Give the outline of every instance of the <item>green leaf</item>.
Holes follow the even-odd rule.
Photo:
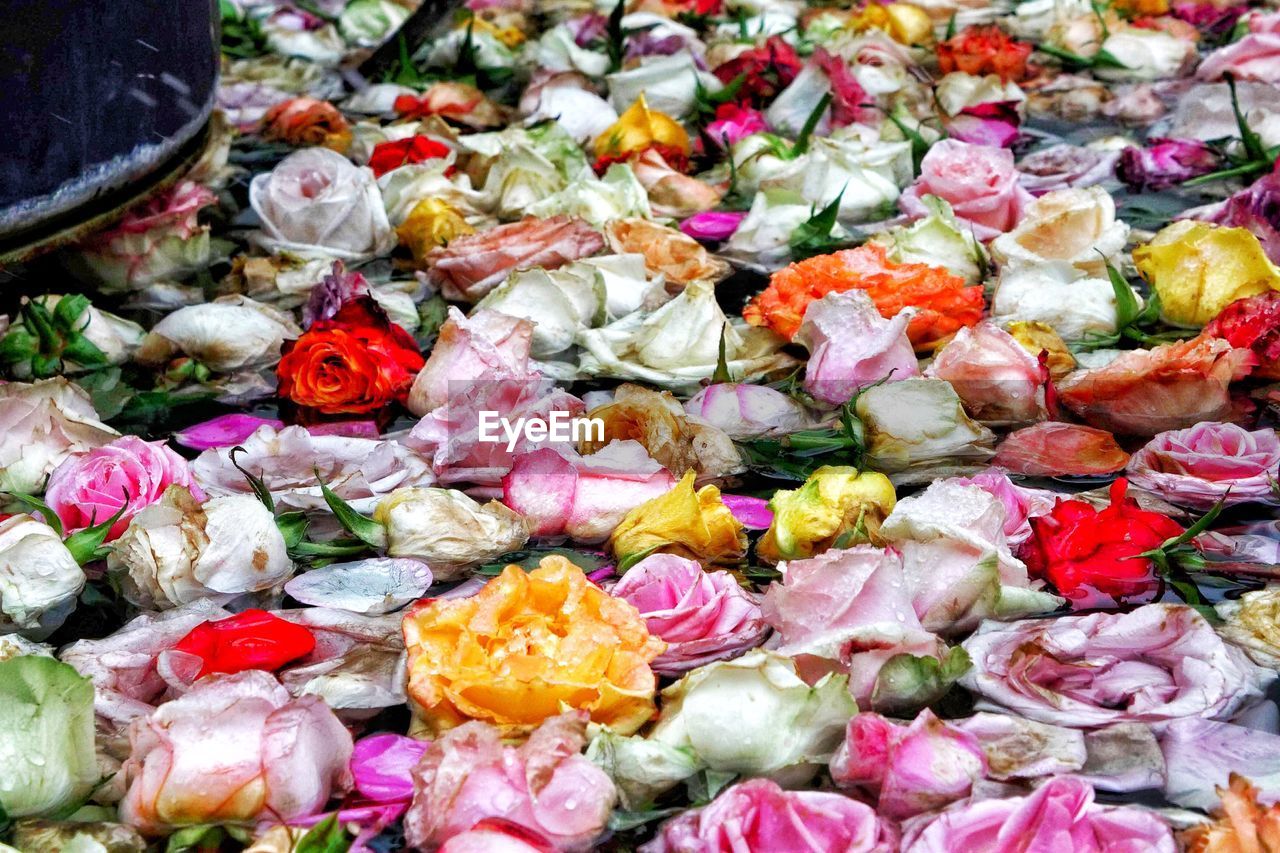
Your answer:
[[[793,229],[789,237],[789,247],[792,258],[798,260],[833,251],[851,243],[846,239],[833,239],[831,233],[837,222],[840,204],[847,185],[834,199],[820,211],[812,214],[808,220]]]
[[[23,493],[11,491],[7,492],[11,497],[32,508],[41,514],[46,524],[52,528],[60,538],[65,534],[59,517],[47,504],[37,497]]]
[[[804,154],[808,149],[812,135],[823,115],[831,103],[833,98],[832,93],[826,92],[807,118],[791,150],[791,158],[795,159]]]
[[[921,134],[917,128],[912,127],[897,116],[894,112],[889,112],[887,116],[911,144],[913,171],[913,176],[919,176],[921,172],[921,164],[931,145],[929,141]]]
[[[1197,537],[1206,531],[1213,524],[1224,509],[1230,490],[1199,519],[1190,526],[1180,535],[1167,540],[1157,549],[1167,553],[1190,543]]]
[[[704,805],[714,800],[716,796],[737,778],[739,774],[733,772],[719,771],[711,769],[703,769],[691,776],[685,783],[689,799],[694,806]]]
[[[353,843],[349,834],[339,822],[337,813],[333,813],[312,827],[298,842],[294,849],[294,853],[347,853]]]
[[[1104,256],[1104,262],[1110,283],[1113,289],[1117,307],[1117,328],[1122,329],[1133,323],[1138,318],[1141,306],[1125,278]]]
[[[670,807],[672,808],[654,809],[639,811],[628,811],[616,808],[609,817],[608,828],[614,832],[624,832],[641,827],[677,814],[685,810],[683,807]]]
[[[626,37],[622,25],[622,20],[626,13],[626,0],[618,0],[609,16],[606,31],[606,48],[609,59],[609,71],[615,72],[621,69],[625,48]]]
[[[66,331],[82,332],[89,322],[89,318],[86,313],[90,306],[90,300],[82,294],[75,294],[62,297],[54,307],[53,318],[56,325]],[[84,315],[84,323],[79,321]]]
[[[315,473],[327,505],[343,528],[365,544],[376,549],[385,546],[385,531],[382,525],[359,513],[335,493],[323,481],[317,469]]]
[[[712,375],[711,380],[712,384],[727,383],[732,383],[733,379],[729,371],[726,354],[726,337],[729,326],[726,322],[722,327],[719,339],[717,362],[716,367]]]
[[[262,479],[246,470],[237,462],[236,457],[238,453],[247,453],[246,449],[240,445],[236,445],[229,450],[228,455],[229,460],[248,482],[254,494],[258,499],[270,512],[274,513],[275,509],[274,500],[270,490]]]
[[[952,12],[948,22],[944,37],[944,40],[949,40],[955,37],[957,30],[957,16],[956,12]]]
[[[124,501],[118,510],[108,519],[72,534],[63,541],[65,545],[79,565],[83,566],[94,560],[106,556],[107,550],[102,547],[110,530],[123,515],[129,504],[130,496],[126,489],[124,493]]]
[[[871,701],[872,709],[882,713],[901,714],[914,711],[938,701],[971,666],[971,659],[962,646],[952,647],[945,659],[941,661],[929,655],[917,656],[906,654],[894,655],[884,664],[876,678]]]
[[[78,365],[89,367],[105,366],[109,363],[107,357],[103,351],[87,338],[79,333],[70,333],[62,350],[63,360],[72,362]]]
[[[1238,133],[1247,158],[1251,163],[1267,163],[1272,162],[1274,158],[1269,158],[1266,150],[1259,135],[1251,129],[1240,107],[1239,103],[1234,74],[1227,72],[1223,75],[1229,89],[1232,108],[1237,124]]]
[[[253,839],[253,833],[249,828],[230,825],[208,824],[186,827],[169,836],[165,849],[166,853],[189,853],[189,851],[208,851],[212,853],[221,849],[226,842],[231,841],[246,845]]]
[[[309,523],[305,512],[299,511],[280,514],[275,518],[276,524],[284,539],[287,549],[291,551],[299,546],[303,542]]]

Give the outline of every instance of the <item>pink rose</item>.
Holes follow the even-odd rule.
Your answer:
[[[809,418],[802,407],[794,398],[768,386],[743,383],[719,383],[705,386],[684,404],[685,412],[711,424],[736,440],[795,432],[809,425]]]
[[[160,441],[150,443],[130,434],[103,446],[69,458],[55,469],[48,482],[45,501],[60,519],[65,532],[72,533],[106,521],[124,507],[124,511],[110,529],[106,540],[114,540],[123,533],[132,518],[145,507],[159,501],[168,487],[175,484],[187,487],[198,501],[204,501],[204,495],[194,482],[186,461]]]
[[[973,735],[947,724],[926,708],[908,725],[896,724],[876,713],[861,713],[849,720],[845,740],[831,761],[831,775],[836,784],[845,788],[860,787],[878,799],[877,812],[897,820],[935,809],[968,796],[975,780],[982,778],[986,770],[986,758],[978,739]]]
[[[795,657],[811,675],[835,668],[849,673],[849,689],[861,707],[869,707],[882,666],[898,654],[942,658],[945,647],[941,640],[924,628],[914,610],[910,591],[904,579],[901,557],[897,553],[862,544],[845,550],[833,549],[815,558],[787,562],[783,580],[768,587],[762,607],[766,619],[780,635],[779,653]]]
[[[496,311],[482,309],[469,318],[452,306],[429,356],[416,376],[408,397],[408,406],[416,415],[423,416],[449,402],[452,395],[460,398],[467,384],[479,380],[495,381],[506,378],[535,379],[539,375],[529,365],[534,324],[527,320],[510,316]]]
[[[950,202],[956,216],[970,224],[976,237],[985,241],[1011,229],[1033,197],[1020,185],[1013,154],[1005,149],[970,144],[948,139],[934,144],[922,160],[920,176],[899,197],[899,208],[911,218],[921,218],[931,214],[920,197],[931,194]]]
[[[759,644],[768,630],[758,604],[728,571],[705,572],[699,562],[668,554],[654,554],[640,561],[624,574],[610,592],[614,596],[630,603],[644,616],[649,630],[668,644],[666,651],[650,664],[661,675],[675,676],[716,660],[732,657]]]
[[[682,221],[679,229],[687,235],[699,240],[710,241],[721,241],[729,239],[747,216],[745,212],[706,211],[692,216]]]
[[[1238,40],[1207,55],[1196,71],[1196,77],[1202,80],[1219,80],[1227,73],[1232,73],[1238,79],[1270,83],[1280,82],[1280,12],[1267,15],[1254,15],[1249,20],[1249,34]]]
[[[580,543],[595,543],[604,541],[627,513],[644,502],[670,491],[676,481],[670,471],[653,459],[638,441],[612,441],[595,454],[580,457],[570,449],[543,448],[516,456],[510,470],[502,480],[504,504],[533,521],[533,537],[567,536]]]
[[[768,131],[768,126],[763,113],[749,106],[745,107],[735,103],[726,103],[718,106],[713,120],[707,124],[704,130],[706,137],[718,148],[730,146],[751,135]]]
[[[130,730],[131,754],[121,770],[129,788],[119,810],[123,821],[147,833],[200,823],[243,822],[259,819],[286,820],[315,813],[351,782],[348,766],[353,739],[325,701],[313,695],[296,699],[267,672],[249,671],[205,677],[183,696],[165,703],[148,717],[136,719]]]
[[[1156,813],[1140,808],[1102,806],[1095,803],[1093,787],[1083,780],[1072,777],[1058,777],[1047,782],[1029,796],[961,803],[935,816],[923,816],[904,827],[903,853],[949,853],[953,851],[1070,850],[1074,853],[1096,853],[1129,851],[1147,853],[1176,853],[1178,847],[1168,826]]]
[[[413,795],[411,772],[429,746],[428,742],[391,733],[383,733],[365,737],[355,744],[350,764],[356,791],[367,799],[380,802],[408,801]]]
[[[1247,430],[1231,423],[1203,422],[1189,428],[1159,433],[1130,459],[1127,471],[1131,482],[1136,486],[1153,491],[1174,503],[1205,510],[1221,499],[1232,505],[1254,501],[1273,502],[1271,482],[1280,475],[1280,438],[1274,429]]]
[[[540,836],[520,826],[507,821],[491,818],[477,823],[471,830],[450,837],[435,853],[550,853],[556,848]]]
[[[1148,604],[1128,613],[1100,612],[1041,620],[1023,620],[1007,623],[987,621],[963,644],[972,661],[972,669],[959,678],[962,685],[980,695],[980,709],[1001,708],[1039,722],[1089,729],[1128,721],[1154,725],[1185,717],[1225,719],[1259,696],[1276,674],[1253,665],[1239,648],[1227,644],[1198,612],[1184,605]]]
[[[900,380],[919,375],[918,363],[906,329],[915,311],[908,308],[886,321],[865,291],[854,289],[844,292],[833,292],[809,304],[794,339],[811,351],[804,378],[804,389],[818,399],[834,404],[846,404],[858,390],[887,379]]]
[[[1004,531],[1010,548],[1014,550],[1032,536],[1030,518],[1047,514],[1051,511],[1058,496],[1053,492],[1016,486],[1002,469],[992,467],[967,478],[955,478],[950,481],[964,485],[976,485],[984,489],[1003,504],[1005,511]]]
[[[775,782],[761,777],[729,787],[705,807],[689,810],[662,825],[657,837],[640,848],[640,853],[742,853],[772,851],[791,853],[890,853],[897,849],[897,833],[893,825],[883,820],[867,805],[836,793],[813,791],[785,791]]]
[[[407,841],[416,849],[431,849],[487,819],[500,818],[542,835],[560,851],[588,850],[604,830],[618,794],[608,775],[579,754],[586,741],[587,713],[571,712],[548,719],[520,747],[505,745],[497,728],[475,720],[451,730],[432,743],[413,772],[415,793],[404,823]]]
[[[962,327],[955,336],[938,351],[923,375],[949,381],[963,402],[967,412],[977,420],[991,424],[1020,424],[1043,420],[1047,415],[1045,387],[1049,377],[1047,368],[1015,339],[992,321],[986,320],[973,327]]]

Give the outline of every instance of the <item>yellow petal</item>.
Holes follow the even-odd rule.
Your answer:
[[[869,542],[877,538],[880,524],[897,503],[893,484],[882,473],[862,472],[847,466],[823,466],[814,472],[799,489],[777,492],[769,504],[775,515],[772,524],[758,545],[757,552],[762,558],[772,562],[783,560],[808,558],[839,543],[840,547]]]
[[[619,120],[598,136],[593,143],[597,156],[608,155],[616,156],[637,153],[654,146],[661,146],[676,149],[686,155],[690,153],[691,146],[688,134],[678,122],[666,114],[649,109],[642,93],[633,104],[620,116]]]

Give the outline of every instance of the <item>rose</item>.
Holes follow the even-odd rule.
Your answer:
[[[1159,433],[1131,458],[1127,471],[1133,485],[1153,491],[1172,502],[1203,510],[1222,499],[1229,505],[1272,499],[1272,483],[1280,474],[1280,439],[1274,429],[1247,430],[1234,424],[1205,422],[1186,429]]]
[[[398,489],[380,500],[374,513],[374,521],[384,526],[387,554],[394,557],[415,557],[428,563],[441,581],[451,579],[467,566],[486,561],[518,549],[529,539],[529,525],[526,520],[497,501],[481,505],[459,490],[415,487]]]
[[[736,231],[738,227],[746,216],[746,212],[705,211],[686,218],[680,224],[680,230],[689,237],[710,242],[717,242],[728,240]]]
[[[1049,326],[1056,334],[1069,341],[1083,340],[1094,335],[1106,336],[1116,333],[1118,320],[1115,288],[1106,276],[1091,276],[1063,260],[1025,264],[1001,271],[991,307],[991,319],[1006,326],[1019,322],[1035,322]],[[1130,288],[1139,303],[1141,298]]]
[[[758,555],[768,562],[809,558],[832,547],[838,542],[845,546],[873,541],[880,542],[879,531],[881,523],[894,509],[896,498],[892,483],[884,475],[873,472],[861,472],[849,466],[822,466],[814,471],[797,490],[776,490],[768,504],[773,516],[768,530],[757,546]]]
[[[902,380],[919,374],[919,366],[906,329],[918,311],[910,307],[885,320],[869,295],[862,291],[852,290],[841,293],[832,292],[808,305],[794,339],[811,351],[805,370],[804,389],[816,398],[836,406],[849,402],[861,388],[888,380]]]
[[[234,460],[239,466],[261,478],[278,506],[294,509],[325,509],[327,505],[315,475],[317,469],[324,472],[327,487],[361,513],[371,511],[383,496],[400,487],[432,485],[434,478],[428,462],[402,444],[364,437],[314,433],[296,425],[278,430],[269,425],[261,427],[240,444],[244,451]],[[204,451],[192,465],[196,481],[211,497],[252,493],[251,486],[231,458],[231,448],[219,447]]]
[[[835,793],[816,791],[786,791],[768,779],[754,779],[729,787],[707,806],[689,810],[661,825],[657,838],[641,847],[641,853],[682,853],[693,849],[704,853],[736,853],[740,851],[787,851],[791,853],[827,853],[838,850],[844,853],[889,853],[897,848],[897,834],[892,824],[883,820],[867,805]]]
[[[919,178],[899,197],[899,208],[911,218],[922,218],[930,213],[921,200],[925,194],[932,194],[950,203],[956,216],[970,225],[978,239],[988,240],[1010,230],[1021,219],[1023,211],[1033,198],[1020,185],[1013,154],[1004,149],[973,145],[953,140],[942,140],[931,147],[921,162]]]
[[[408,802],[412,797],[414,790],[411,773],[429,746],[427,742],[392,733],[380,733],[366,736],[355,743],[350,765],[355,791],[364,798],[379,802]]]
[[[213,673],[233,674],[250,670],[275,671],[289,663],[310,654],[316,647],[316,637],[306,627],[284,620],[258,609],[249,609],[228,618],[202,622],[175,643],[172,650],[198,659],[199,666],[194,675],[197,679]]]
[[[561,556],[548,556],[531,572],[512,565],[469,598],[425,600],[404,616],[403,628],[408,656],[408,692],[419,729],[439,733],[474,719],[490,722],[512,735],[530,732],[545,720],[561,712],[562,704],[590,711],[591,719],[622,733],[632,733],[654,714],[655,678],[649,664],[666,645],[650,635],[636,609],[593,586],[580,569]],[[522,661],[519,667],[508,666],[513,654]]]
[[[900,819],[935,809],[968,796],[975,781],[984,777],[987,765],[986,757],[976,737],[939,719],[926,708],[908,725],[896,724],[876,713],[860,713],[848,721],[845,739],[831,761],[832,780],[842,788],[865,788],[877,799],[877,812],[891,818]]]
[[[1034,476],[1103,476],[1123,469],[1131,457],[1117,443],[1111,432],[1080,425],[1054,422],[1045,422],[1010,433],[998,447],[992,463],[1012,473]]]
[[[497,286],[512,269],[538,266],[552,270],[572,261],[595,254],[603,247],[604,240],[597,231],[583,221],[564,216],[556,216],[546,219],[529,218],[458,238],[448,245],[431,252],[427,257],[430,279],[440,287],[446,299],[475,302]]]
[[[1031,44],[1014,40],[997,26],[971,25],[949,39],[939,42],[935,49],[940,69],[944,75],[958,71],[975,76],[998,75],[1003,81],[1019,81],[1027,76],[1026,64],[1033,48]]]
[[[626,162],[634,155],[655,149],[665,161],[679,170],[686,166],[691,149],[690,141],[686,132],[676,120],[660,111],[650,109],[642,92],[635,101],[621,115],[616,123],[605,130],[591,143],[597,158],[594,167],[598,173],[604,173],[611,164]]]
[[[212,302],[182,307],[161,319],[145,337],[136,358],[143,364],[161,366],[180,353],[210,370],[223,373],[268,365],[278,360],[284,340],[302,334],[290,314],[257,302],[245,296],[231,296]]]
[[[1238,599],[1225,600],[1217,605],[1218,614],[1226,623],[1219,629],[1222,636],[1245,651],[1247,655],[1259,665],[1273,669],[1280,666],[1280,587],[1272,586],[1263,589],[1247,592]]]
[[[847,676],[832,673],[804,681],[795,660],[773,651],[754,650],[735,659],[707,664],[695,669],[663,691],[663,712],[648,741],[690,753],[703,766],[719,772],[771,777],[788,784],[800,784],[811,778],[828,760],[841,739],[846,722],[857,710],[847,688]],[[734,738],[725,737],[726,731],[734,731]]]
[[[1207,323],[1233,301],[1280,288],[1280,269],[1270,263],[1257,238],[1247,229],[1217,226],[1199,221],[1183,220],[1165,227],[1148,243],[1135,249],[1133,255],[1135,264],[1161,300],[1163,318],[1173,324],[1198,327]]]
[[[1221,205],[1213,206],[1212,211],[1197,217],[1222,225],[1246,228],[1257,237],[1271,261],[1280,265],[1280,166],[1257,180],[1248,187],[1235,193]]]
[[[1184,528],[1167,516],[1141,509],[1135,500],[1126,497],[1127,481],[1120,477],[1110,487],[1110,505],[1100,510],[1081,500],[1059,500],[1048,514],[1031,519],[1032,537],[1023,552],[1031,575],[1048,581],[1079,608],[1100,606],[1095,594],[1109,596],[1118,602],[1149,600],[1159,590],[1153,561],[1142,554],[1181,534]]]
[[[9,633],[16,631],[41,639],[60,626],[75,607],[77,597],[85,584],[85,574],[56,531],[29,515],[19,514],[0,519],[0,615],[0,632]]]
[[[1115,204],[1109,193],[1100,187],[1054,190],[1031,202],[1014,228],[991,242],[991,251],[996,260],[1004,266],[1023,265],[1041,265],[1050,261],[1064,261],[1091,275],[1100,276],[1105,273],[1105,262],[1114,262],[1127,243],[1129,227],[1116,217]]]
[[[1227,341],[1202,334],[1192,340],[1160,345],[1152,349],[1127,351],[1102,368],[1075,371],[1057,384],[1060,402],[1091,425],[1119,434],[1153,435],[1162,431],[1190,426],[1202,421],[1221,421],[1233,411],[1228,389],[1230,383],[1247,375],[1255,357],[1249,350],[1233,348]]]
[[[80,260],[99,283],[103,292],[118,292],[141,289],[157,281],[179,279],[208,265],[210,254],[209,227],[198,224],[198,214],[204,208],[217,202],[216,194],[200,184],[188,180],[181,182],[142,205],[129,210],[116,226],[93,235],[80,245]]]
[[[609,593],[635,606],[644,618],[650,632],[667,643],[667,650],[652,662],[651,667],[661,675],[678,675],[717,660],[732,657],[760,643],[768,630],[756,601],[727,571],[705,572],[697,562],[668,554],[654,554],[640,561],[627,571]]]
[[[162,442],[147,442],[132,435],[119,438],[105,445],[67,458],[50,476],[44,500],[61,521],[64,531],[70,534],[104,522],[120,513],[107,534],[107,541],[113,540],[121,534],[135,515],[145,507],[160,500],[167,488],[173,484],[188,487],[199,500],[204,496],[194,482],[185,460]]]
[[[641,219],[627,218],[612,221],[605,226],[605,233],[610,249],[621,254],[637,253],[643,255],[646,269],[652,274],[661,274],[668,281],[681,286],[702,280],[716,281],[728,275],[730,268],[728,264],[710,253],[690,236],[660,224]],[[692,218],[716,215],[709,212]]]
[[[1119,60],[1120,67],[1101,65],[1094,67],[1097,79],[1113,81],[1152,81],[1178,77],[1193,66],[1198,56],[1194,39],[1181,38],[1173,34],[1157,30],[1132,26],[1111,31],[1101,43],[1099,51]]]
[[[990,458],[995,436],[990,430],[969,418],[958,395],[950,383],[940,379],[913,378],[867,388],[856,398],[856,413],[865,426],[869,467],[892,473],[896,482],[929,482],[940,467],[949,473],[962,473],[966,465],[978,464]]]
[[[1209,336],[1224,339],[1234,347],[1252,350],[1258,360],[1252,376],[1263,379],[1280,379],[1280,291],[1270,291],[1266,293],[1232,302],[1206,326],[1204,332]]]
[[[646,192],[652,214],[660,218],[682,218],[709,210],[717,206],[723,194],[722,188],[678,171],[663,156],[656,148],[650,148],[638,155],[633,155],[628,162],[637,180]]]
[[[702,133],[718,148],[725,148],[752,134],[767,132],[768,127],[763,114],[759,110],[728,101],[717,106],[713,121],[708,122]]]
[[[77,385],[59,377],[32,383],[9,382],[0,385],[0,490],[33,494],[43,490],[46,478],[67,458],[110,442],[118,433],[100,421],[88,394]]]
[[[201,505],[183,486],[171,486],[160,501],[149,505],[134,516],[108,555],[108,569],[121,579],[126,598],[138,605],[163,610],[205,598],[226,602],[240,594],[270,589],[286,580],[295,570],[274,516],[255,496],[235,495],[214,498]]]
[[[1196,71],[1196,78],[1203,80],[1219,80],[1229,73],[1238,79],[1274,83],[1280,80],[1280,14],[1254,14],[1248,20],[1248,32],[1244,37],[1213,52],[1204,58]]]
[[[687,413],[718,428],[734,439],[756,438],[791,433],[806,427],[811,421],[804,409],[794,398],[768,386],[743,383],[716,383],[705,386],[683,404]]]
[[[1209,853],[1225,853],[1232,850],[1242,850],[1252,846],[1263,850],[1280,844],[1280,806],[1268,801],[1271,797],[1243,775],[1233,770],[1229,775],[1227,786],[1215,785],[1216,805],[1206,804],[1206,809],[1212,812],[1213,819],[1206,823],[1197,824],[1183,831],[1179,837],[1187,850]],[[1245,730],[1250,734],[1259,734],[1252,730]]]
[[[522,827],[500,819],[487,819],[479,822],[469,830],[452,836],[438,848],[437,853],[553,853],[554,849],[546,840]]]
[[[625,567],[640,558],[656,552],[669,553],[696,559],[705,564],[736,562],[746,553],[747,540],[742,526],[720,499],[719,489],[711,484],[694,491],[695,474],[691,469],[671,490],[640,505],[626,514],[609,538],[607,548]]]
[[[294,147],[321,146],[342,153],[350,146],[352,135],[350,126],[340,111],[329,102],[309,97],[297,97],[278,103],[268,109],[262,119],[260,133],[266,140],[283,142]]]
[[[1224,720],[1258,697],[1276,674],[1254,666],[1241,650],[1224,642],[1198,612],[1183,605],[1149,604],[1127,613],[1100,612],[1010,623],[986,622],[964,644],[974,667],[960,678],[960,684],[980,695],[979,708],[1011,712],[1041,722],[1080,728],[1097,728],[1115,723],[1138,722],[1153,725],[1189,716]]]
[[[1032,193],[1075,187],[1087,187],[1109,180],[1112,176],[1119,153],[1061,143],[1040,149],[1020,159],[1018,163],[1021,185]]]
[[[794,48],[780,36],[774,35],[766,39],[762,45],[738,53],[731,59],[715,67],[712,72],[726,86],[742,75],[738,94],[757,106],[768,103],[794,80],[803,66],[803,62]]]
[[[530,521],[533,536],[548,537],[567,535],[576,542],[590,544],[604,541],[628,512],[646,501],[667,493],[675,484],[675,478],[635,440],[613,441],[594,454],[582,456],[547,447],[518,455],[502,482],[504,503]]]
[[[966,406],[966,411],[979,421],[989,424],[1012,424],[1032,422],[1046,417],[1048,372],[1034,353],[1029,351],[1011,335],[988,319],[972,327],[963,328],[937,352],[924,375],[949,381]]]
[[[1169,188],[1190,179],[1210,172],[1217,168],[1220,162],[1219,155],[1202,141],[1191,139],[1173,139],[1156,138],[1147,140],[1147,148],[1131,146],[1124,148],[1116,165],[1116,174],[1126,185],[1135,190]]]
[[[445,246],[462,236],[474,233],[474,229],[468,224],[462,212],[441,198],[426,198],[417,202],[396,229],[396,234],[401,244],[409,249],[417,266],[424,266],[428,256],[433,249]]]
[[[405,139],[383,142],[374,147],[367,164],[377,178],[381,178],[386,173],[407,164],[415,164],[434,159],[444,159],[449,157],[453,150],[446,145],[430,137],[419,135],[415,135]],[[446,169],[445,175],[450,174],[451,169]]]
[[[266,819],[283,820],[319,812],[333,793],[349,785],[348,761],[352,750],[352,737],[322,699],[312,695],[294,699],[271,675],[256,670],[203,679],[184,695],[165,703],[148,716],[137,719],[130,730],[131,754],[121,771],[128,789],[121,807],[121,820],[151,835],[185,825]]]
[[[416,374],[425,364],[414,339],[401,327],[392,323],[370,298],[361,298],[348,303],[330,319],[317,322],[297,339],[284,344],[277,370],[279,394],[300,407],[324,414],[362,414],[376,411],[394,402],[406,403]]]
[[[261,221],[266,244],[272,249],[333,256],[348,260],[360,260],[389,252],[396,243],[371,171],[354,165],[342,155],[324,148],[308,148],[290,154],[270,172],[256,175],[250,184],[250,203]]]
[[[1041,490],[1015,486],[1002,468],[992,467],[967,478],[955,478],[953,482],[963,485],[977,485],[999,500],[1005,509],[1004,531],[1010,547],[1016,551],[1032,534],[1030,518],[1045,514],[1051,510],[1055,499],[1055,493]]]
[[[451,391],[456,393],[472,382],[480,380],[496,381],[507,378],[534,380],[538,375],[529,366],[534,325],[530,321],[487,309],[476,310],[469,319],[455,308],[451,308],[425,363],[414,379],[408,398],[409,409],[421,416],[447,404],[451,398]]]
[[[499,818],[530,830],[562,851],[586,851],[604,831],[618,793],[605,773],[579,754],[586,742],[587,713],[580,711],[548,717],[521,746],[504,745],[498,728],[479,722],[469,722],[436,738],[413,769],[414,799],[405,818],[406,841],[416,849],[430,849],[474,827],[481,820]]]
[[[1069,849],[1078,851],[1119,850],[1141,850],[1153,853],[1176,853],[1178,847],[1167,823],[1153,812],[1135,807],[1098,805],[1094,803],[1094,790],[1088,782],[1072,777],[1050,779],[1030,795],[999,799],[985,799],[959,804],[937,815],[924,816],[904,827],[902,853],[945,853],[949,851],[998,849],[1013,844],[1026,849]]]

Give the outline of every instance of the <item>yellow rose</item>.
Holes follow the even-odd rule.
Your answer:
[[[1076,368],[1076,360],[1065,342],[1055,329],[1048,324],[1038,321],[1016,321],[1008,325],[1006,330],[1024,349],[1038,357],[1042,351],[1047,353],[1047,366],[1052,380],[1056,381],[1070,373]]]
[[[1223,227],[1197,221],[1185,220],[1171,224],[1160,231],[1151,242],[1136,249],[1132,255],[1139,270],[1158,295],[1162,305],[1162,315],[1166,321],[1179,325],[1198,327],[1207,323],[1233,301],[1280,288],[1280,271],[1269,261],[1256,236],[1244,228]]]
[[[707,563],[733,563],[745,556],[747,541],[742,526],[721,500],[719,489],[709,484],[694,492],[694,472],[689,471],[672,490],[633,509],[622,520],[609,539],[608,548],[624,567],[649,554],[659,552],[675,554]]]
[[[422,264],[427,254],[434,248],[446,245],[458,237],[474,233],[474,229],[467,223],[461,213],[446,201],[439,198],[427,198],[417,203],[403,222],[396,230],[400,243],[410,249],[416,263]]]
[[[812,473],[803,485],[795,490],[781,490],[775,493],[769,505],[774,514],[773,522],[757,547],[757,553],[766,561],[805,559],[833,547],[848,547],[855,544],[879,544],[878,533],[882,521],[892,511],[896,501],[894,487],[887,477],[879,473],[863,472],[849,466],[823,466]]]
[[[1264,589],[1246,593],[1238,599],[1224,601],[1216,607],[1224,622],[1219,631],[1224,638],[1243,649],[1256,664],[1272,669],[1280,667],[1280,586],[1270,586]]]
[[[878,29],[887,33],[893,40],[906,45],[922,44],[932,40],[933,32],[933,24],[927,13],[920,7],[906,3],[893,3],[886,5],[872,3],[851,19],[848,26],[857,33],[870,29]]]
[[[586,579],[582,570],[561,556],[548,556],[530,573],[510,565],[471,598],[426,601],[407,613],[402,624],[408,659],[408,692],[415,715],[414,732],[434,735],[474,719],[497,725],[507,737],[527,734],[545,720],[570,708],[588,711],[592,721],[624,734],[633,733],[653,715],[656,678],[648,664],[666,648],[661,640],[649,634],[644,620],[632,605],[612,597]]]
[[[595,139],[593,145],[596,155],[623,158],[632,153],[639,153],[653,146],[665,151],[675,150],[686,156],[691,152],[690,140],[684,128],[674,119],[663,113],[650,110],[642,93],[633,104],[622,114],[617,122],[609,127]]]

